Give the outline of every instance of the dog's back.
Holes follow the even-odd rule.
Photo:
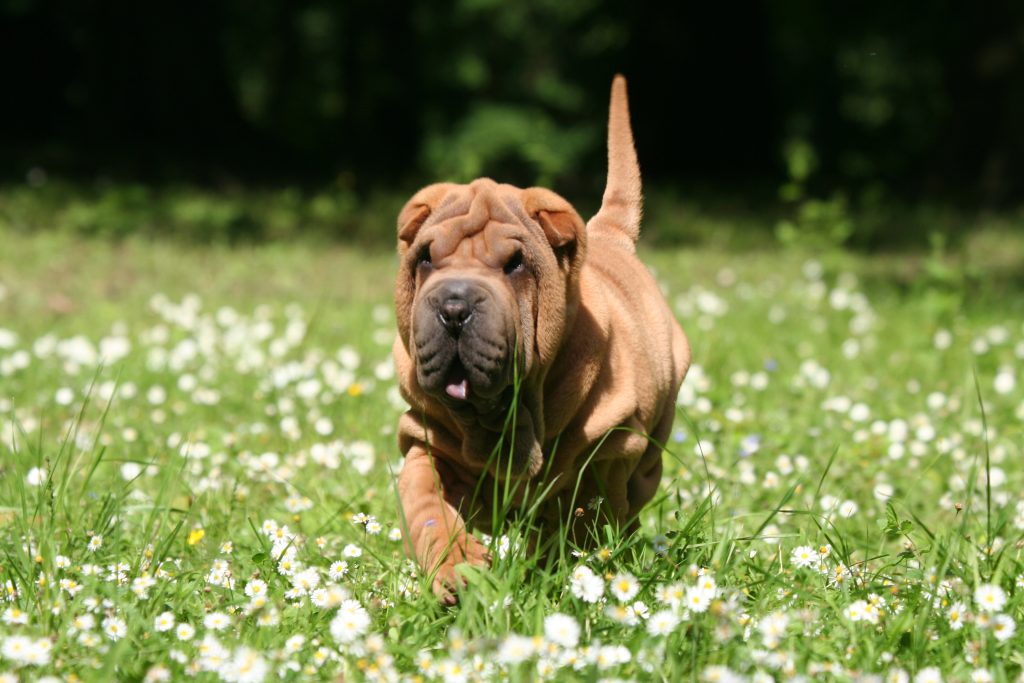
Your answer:
[[[630,125],[625,79],[618,75],[612,85],[608,138],[608,180],[600,211],[587,223],[587,252],[580,275],[580,303],[566,358],[559,358],[545,385],[550,393],[548,427],[560,433],[554,468],[563,485],[575,486],[572,473],[586,465],[593,475],[580,481],[583,502],[591,495],[608,501],[610,508],[604,513],[621,521],[629,520],[654,496],[661,474],[661,448],[670,432],[675,413],[675,399],[690,363],[690,346],[651,273],[635,254],[642,209],[642,186]],[[558,414],[560,405],[574,406],[571,416]]]

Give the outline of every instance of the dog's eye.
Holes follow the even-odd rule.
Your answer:
[[[416,266],[431,266],[431,260],[430,249],[429,244],[421,248],[417,256]]]
[[[513,255],[506,263],[503,268],[504,273],[507,275],[520,271],[523,267],[523,259],[522,252],[517,250]]]

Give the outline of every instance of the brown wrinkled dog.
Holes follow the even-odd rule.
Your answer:
[[[425,187],[406,204],[398,219],[398,249],[401,260],[396,286],[398,337],[393,350],[402,394],[411,406],[399,421],[399,445],[406,458],[397,484],[407,530],[406,548],[433,577],[433,592],[450,605],[463,581],[454,568],[461,563],[485,565],[491,560],[485,547],[467,532],[466,524],[490,530],[492,510],[544,491],[538,517],[549,535],[565,524],[574,540],[584,541],[586,526],[596,521],[629,524],[657,490],[662,470],[661,448],[673,423],[676,395],[690,362],[690,348],[653,278],[634,253],[642,210],[641,182],[629,119],[625,79],[617,75],[612,86],[608,139],[608,178],[601,209],[586,225],[567,200],[544,188],[522,189],[483,178],[466,185],[443,183]],[[511,501],[492,500],[507,494]]]

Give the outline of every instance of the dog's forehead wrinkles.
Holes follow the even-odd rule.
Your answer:
[[[444,230],[434,243],[438,256],[456,253],[481,259],[497,251],[497,241],[510,236],[506,226],[529,227],[532,223],[520,201],[518,188],[507,185],[500,185],[488,179],[480,179],[468,185],[458,186],[448,193],[435,210],[430,218],[430,223],[436,225],[444,224]],[[485,230],[492,225],[500,230]]]
[[[468,192],[466,187],[459,186],[447,194],[441,202],[434,210],[430,218],[430,223],[440,223],[448,220],[454,217],[466,214],[469,210],[472,199],[472,195]]]

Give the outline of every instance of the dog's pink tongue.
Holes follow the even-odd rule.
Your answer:
[[[446,386],[446,393],[452,397],[461,400],[466,400],[468,396],[469,390],[468,380],[465,378],[459,379],[461,380],[449,382]]]

